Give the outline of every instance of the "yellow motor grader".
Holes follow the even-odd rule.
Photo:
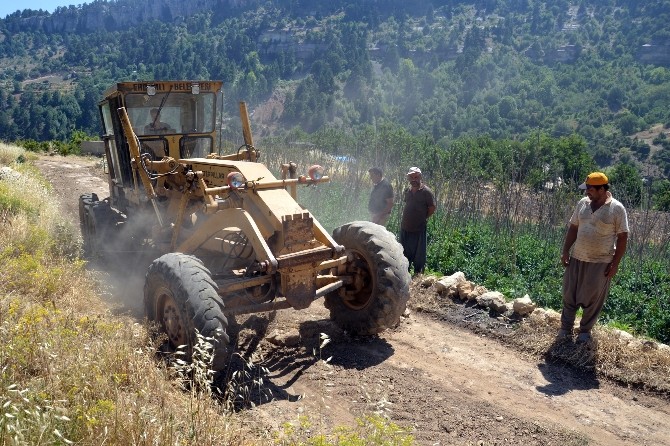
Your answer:
[[[107,90],[99,104],[109,181],[109,197],[101,201],[95,194],[83,194],[78,201],[85,256],[105,258],[106,251],[152,253],[152,261],[145,275],[144,306],[148,321],[156,324],[166,335],[165,349],[171,352],[184,345],[189,360],[199,333],[214,340],[214,371],[225,368],[230,354],[228,324],[234,316],[289,308],[304,309],[322,296],[334,322],[354,335],[376,334],[398,323],[409,296],[408,264],[395,237],[381,226],[365,221],[350,222],[328,234],[311,213],[296,202],[297,186],[329,181],[320,166],[314,166],[300,176],[292,162],[278,166],[279,179],[259,161],[260,153],[254,146],[245,103],[239,103],[244,145],[226,155],[215,149],[222,83],[217,81],[119,82]]]

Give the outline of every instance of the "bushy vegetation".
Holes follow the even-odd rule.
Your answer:
[[[438,213],[430,226],[428,268],[440,275],[461,271],[471,280],[491,290],[502,291],[509,299],[529,294],[539,305],[560,311],[562,305],[561,294],[563,268],[559,263],[564,231],[556,229],[550,230],[536,226],[520,227],[513,232],[496,230],[495,221],[467,222],[458,219],[449,221]],[[670,287],[670,263],[667,259],[670,253],[666,241],[664,258],[649,258],[655,246],[631,246],[612,285],[600,322],[626,328],[636,334],[653,338],[665,343],[670,342],[670,307],[667,298]],[[644,252],[642,256],[635,256],[637,250]]]
[[[61,155],[66,155],[81,154],[81,142],[95,139],[82,131],[76,130],[71,135],[68,141],[53,140],[37,141],[32,139],[15,141],[16,145],[23,148],[28,151],[32,152],[57,153]]]
[[[440,275],[463,271],[468,279],[513,298],[527,294],[542,306],[560,310],[563,268],[559,260],[567,223],[582,192],[576,187],[596,165],[587,152],[584,141],[579,137],[555,138],[540,134],[523,141],[495,140],[488,138],[460,138],[445,147],[388,126],[375,131],[347,134],[334,132],[294,136],[308,139],[298,146],[287,141],[270,140],[264,147],[267,164],[271,166],[291,160],[301,160],[303,170],[312,162],[323,163],[334,183],[299,190],[299,199],[328,230],[354,219],[368,219],[366,207],[370,186],[367,171],[370,166],[381,166],[396,190],[396,203],[388,228],[398,234],[402,204],[399,197],[406,184],[405,173],[410,166],[421,166],[427,184],[435,191],[439,210],[429,222],[427,269]],[[650,191],[635,170],[623,162],[606,171],[611,179],[613,195],[627,205],[631,230],[627,254],[615,279],[601,319],[603,323],[619,324],[638,334],[670,342],[670,308],[666,297],[670,283],[670,215],[653,209],[659,203],[650,199]],[[308,154],[304,149],[306,142],[311,149]]]

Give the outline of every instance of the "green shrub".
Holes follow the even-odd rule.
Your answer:
[[[15,190],[11,188],[6,182],[0,182],[0,211],[2,214],[3,218],[16,215],[22,212],[30,216],[36,216],[38,212],[38,208],[34,203],[27,201],[18,195]]]
[[[335,427],[333,434],[328,435],[322,434],[312,435],[313,427],[307,417],[301,417],[296,425],[289,423],[284,423],[282,432],[276,434],[275,444],[285,446],[411,446],[415,444],[413,438],[406,430],[378,415],[369,415],[356,420],[357,426],[353,428],[347,427]]]

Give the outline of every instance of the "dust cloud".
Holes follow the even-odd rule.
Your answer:
[[[102,248],[90,262],[89,267],[100,284],[102,295],[106,302],[111,305],[114,314],[126,314],[140,321],[144,318],[144,285],[146,272],[149,266],[160,254],[145,238],[157,223],[155,215],[149,214],[142,216],[137,216],[131,220],[127,220],[115,224],[106,235]]]

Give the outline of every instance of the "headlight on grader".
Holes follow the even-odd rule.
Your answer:
[[[230,172],[227,176],[227,182],[228,186],[232,189],[238,189],[244,187],[246,184],[246,178],[239,172]]]
[[[314,165],[309,168],[308,173],[309,177],[314,181],[318,181],[322,179],[324,175],[324,169],[322,166],[318,165]]]

